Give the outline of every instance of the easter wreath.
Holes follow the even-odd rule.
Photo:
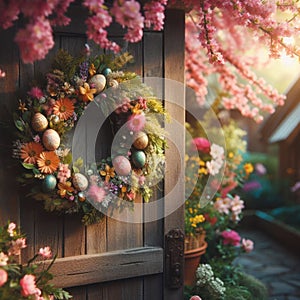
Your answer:
[[[82,222],[86,225],[99,221],[104,212],[133,207],[135,198],[140,194],[145,202],[149,201],[153,191],[152,186],[161,179],[164,166],[165,131],[162,126],[162,121],[167,115],[161,102],[154,97],[150,88],[143,83],[136,73],[120,71],[133,57],[127,53],[115,57],[103,54],[94,57],[85,54],[78,57],[74,57],[64,50],[60,50],[55,57],[50,72],[46,74],[46,80],[42,88],[33,86],[27,94],[26,99],[20,100],[18,108],[14,115],[14,122],[17,129],[17,137],[14,144],[13,155],[21,162],[23,171],[18,180],[25,186],[31,185],[29,195],[35,199],[43,202],[46,210],[67,213],[83,213]],[[107,119],[114,134],[123,127],[121,140],[110,156],[100,159],[99,162],[87,165],[82,158],[72,160],[72,152],[67,142],[79,119],[85,113],[86,107],[92,102],[97,103]]]

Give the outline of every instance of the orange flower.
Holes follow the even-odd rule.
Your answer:
[[[24,163],[35,164],[40,154],[43,150],[43,148],[41,144],[33,142],[28,142],[30,143],[23,144],[21,148],[20,155],[21,157],[24,161]]]
[[[105,176],[105,182],[107,182],[108,183],[110,179],[110,178],[114,178],[115,174],[113,166],[111,169],[110,166],[106,164],[105,169],[106,170],[101,170],[100,173],[101,176]]]
[[[59,191],[58,189],[58,194],[62,197],[60,198],[65,198],[67,194],[67,193],[71,193],[74,192],[74,188],[72,187],[72,183],[69,181],[68,181],[64,183],[59,183],[58,185]]]
[[[96,74],[96,70],[94,64],[91,64],[89,69],[89,73],[91,77],[92,76]]]
[[[42,173],[49,174],[53,173],[58,167],[60,162],[59,158],[54,151],[44,151],[43,153],[42,151],[37,159],[37,162],[39,169]]]
[[[82,96],[82,100],[86,102],[91,101],[94,99],[94,94],[95,94],[97,90],[93,88],[94,89],[91,89],[88,83],[84,83],[84,84],[83,88],[82,86],[79,87],[79,91]]]
[[[68,98],[64,98],[56,101],[54,106],[53,109],[53,113],[58,116],[62,120],[66,120],[70,118],[73,114],[74,110],[74,105],[72,101]]]

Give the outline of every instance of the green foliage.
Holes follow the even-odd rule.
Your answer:
[[[69,52],[63,49],[60,49],[56,55],[53,61],[52,66],[53,70],[58,70],[62,72],[65,77],[64,78],[65,81],[69,81],[74,75],[75,74],[78,63],[83,60],[83,57],[82,57],[75,59],[71,54],[70,56]]]

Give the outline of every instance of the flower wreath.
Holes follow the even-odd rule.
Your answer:
[[[132,59],[131,55],[125,53],[117,57],[102,54],[95,57],[85,54],[78,57],[73,57],[64,50],[60,50],[55,57],[51,71],[46,76],[46,82],[43,89],[35,86],[27,93],[26,99],[19,101],[18,109],[14,116],[14,121],[18,131],[18,137],[15,142],[13,154],[22,164],[24,171],[18,180],[25,186],[31,185],[31,191],[29,195],[35,199],[44,201],[45,210],[68,213],[83,212],[82,222],[87,225],[99,221],[104,211],[122,209],[126,206],[132,207],[137,195],[141,195],[144,201],[148,202],[152,194],[152,186],[162,178],[164,162],[165,133],[162,125],[162,121],[166,113],[161,103],[153,95],[149,87],[142,83],[135,73],[120,71],[122,67]],[[117,146],[111,157],[101,158],[99,162],[89,165],[85,164],[82,158],[73,161],[71,151],[67,143],[70,133],[91,101],[96,103],[109,121],[113,132],[123,128],[121,141]]]

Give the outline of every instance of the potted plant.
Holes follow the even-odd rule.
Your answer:
[[[201,206],[201,196],[206,184],[209,184],[208,179],[210,175],[214,176],[218,174],[223,167],[224,148],[214,143],[211,146],[210,142],[205,138],[201,137],[197,137],[187,141],[186,155],[185,160],[186,201],[185,206],[185,278],[185,285],[193,285],[195,282],[195,276],[196,270],[200,262],[201,255],[205,253],[207,246],[205,239],[207,229],[211,227],[213,220],[213,215],[208,213],[208,209]]]

